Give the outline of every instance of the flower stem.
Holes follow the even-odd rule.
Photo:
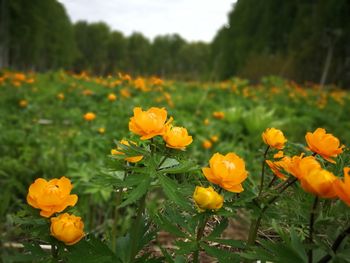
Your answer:
[[[309,235],[308,240],[310,245],[314,244],[313,243],[313,242],[314,222],[316,213],[317,205],[318,207],[319,200],[318,196],[315,196],[315,197],[312,208],[310,212],[309,229]],[[311,247],[308,251],[308,263],[312,263],[313,261],[313,250]]]
[[[209,217],[208,215],[204,215],[204,217],[199,221],[197,229],[196,242],[197,240],[197,249],[193,254],[193,261],[194,263],[198,263],[199,261],[199,256],[200,246],[199,242],[200,242],[202,238],[204,233],[205,227],[209,219]]]
[[[254,245],[256,240],[257,234],[264,212],[268,209],[271,204],[275,202],[288,187],[294,184],[297,180],[297,178],[294,178],[291,180],[282,187],[279,189],[278,194],[272,197],[267,201],[265,206],[261,209],[260,213],[257,219],[253,219],[251,222],[247,243],[247,247],[248,246]]]
[[[263,158],[262,165],[261,176],[260,187],[258,196],[259,198],[261,194],[263,189],[264,184],[264,180],[265,168],[266,158],[269,148],[270,150],[270,145],[269,147],[268,145],[264,153]]]
[[[336,253],[337,249],[338,249],[342,242],[347,236],[348,235],[350,235],[350,226],[348,226],[344,231],[340,233],[334,242],[331,248],[334,253]],[[317,262],[320,263],[326,263],[333,258],[332,257],[330,254],[328,254],[326,255]]]

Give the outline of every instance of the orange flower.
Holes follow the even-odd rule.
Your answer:
[[[285,144],[287,140],[285,138],[281,130],[280,130],[273,128],[267,128],[263,134],[262,133],[262,138],[265,144],[269,145],[270,147],[275,148],[280,150],[284,148],[284,144]]]
[[[210,149],[212,146],[212,142],[209,140],[204,140],[202,144],[202,147],[206,149]]]
[[[209,125],[209,123],[210,123],[208,118],[206,118],[203,122],[204,125]]]
[[[68,206],[74,206],[78,199],[78,195],[70,195],[72,185],[69,179],[63,176],[59,179],[54,179],[47,181],[41,178],[36,179],[34,183],[30,185],[27,197],[28,204],[35,208],[41,209],[40,215],[44,217],[49,217],[53,214],[57,212],[61,212]]]
[[[143,158],[142,154],[141,156],[137,156],[127,157],[125,159],[127,162],[134,163],[138,162],[143,159]],[[118,148],[117,149],[113,149],[111,150],[111,154],[114,155],[124,154],[123,152],[117,151],[122,149]],[[128,141],[123,139],[119,142],[127,146],[131,146],[130,145]],[[134,142],[130,142],[135,145],[137,144]]]
[[[23,99],[19,101],[19,105],[20,107],[25,108],[28,106],[28,101],[24,99]]]
[[[307,143],[310,150],[322,156],[323,158],[332,163],[336,163],[335,162],[332,158],[338,157],[337,156],[337,155],[343,152],[344,145],[340,147],[340,142],[338,138],[337,138],[331,134],[327,134],[325,129],[321,128],[317,128],[313,133],[309,132],[306,134],[305,138]]]
[[[217,112],[213,112],[213,117],[217,119],[223,119],[225,116],[224,112],[219,111]]]
[[[313,156],[303,157],[303,153],[302,155],[292,157],[288,165],[287,165],[283,168],[288,172],[294,176],[299,179],[301,179],[306,176],[310,173],[315,170],[316,171],[321,170],[322,168],[319,162]]]
[[[117,98],[117,97],[114,93],[110,93],[108,96],[108,100],[112,102],[116,100]]]
[[[134,107],[134,116],[130,118],[129,125],[129,130],[136,134],[140,135],[142,140],[146,140],[158,135],[164,135],[166,128],[167,111],[163,108],[153,107],[146,111],[142,111],[141,107]]]
[[[307,192],[308,192],[323,198],[332,198],[336,197],[336,193],[333,186],[338,177],[335,176],[330,172],[324,169],[312,169],[307,175],[303,176],[300,180],[302,188]]]
[[[81,219],[81,217],[79,217],[72,215],[67,214],[69,213],[65,213],[63,214],[62,214],[57,217],[52,217],[51,220],[51,224],[50,231],[52,236],[68,245],[72,245],[77,243],[78,242],[83,238],[85,234],[83,230],[84,226],[84,224]]]
[[[209,181],[220,186],[228,191],[238,193],[244,190],[241,184],[247,177],[248,173],[245,169],[245,163],[243,159],[242,159],[234,153],[229,153],[225,155],[221,155],[220,153],[215,153],[212,157],[209,162],[209,167],[202,168],[202,172]]]
[[[335,180],[333,185],[336,195],[349,206],[350,206],[350,167],[345,167],[343,170],[344,176],[344,180],[342,180],[338,178]]]
[[[104,127],[100,127],[98,130],[98,131],[100,134],[104,134],[105,132],[105,128]]]
[[[291,159],[288,157],[284,157],[283,159],[278,161],[274,161],[266,160],[266,162],[274,174],[278,177],[283,180],[286,180],[286,176],[282,173],[282,171],[286,171],[286,169],[290,164]]]
[[[131,95],[128,89],[124,88],[125,89],[121,89],[120,92],[121,96],[125,98],[127,98],[131,97]]]
[[[189,136],[188,133],[187,129],[182,127],[173,127],[169,125],[166,130],[165,135],[164,133],[163,138],[166,143],[166,147],[182,150],[184,150],[186,146],[187,146],[193,142],[192,136]]]
[[[64,93],[59,93],[58,95],[57,93],[57,98],[60,100],[64,100],[64,97],[65,99]]]
[[[196,186],[193,196],[193,198],[200,212],[202,212],[208,209],[211,210],[216,210],[220,209],[223,205],[224,198],[218,193],[210,186],[206,188],[198,186]]]
[[[216,142],[220,139],[219,138],[217,135],[214,135],[210,137],[210,140],[215,143]]]
[[[84,115],[84,119],[87,121],[93,121],[96,117],[96,115],[94,113],[90,112],[89,112]]]
[[[283,157],[284,155],[283,151],[279,151],[275,154],[274,154],[273,158],[278,159]]]

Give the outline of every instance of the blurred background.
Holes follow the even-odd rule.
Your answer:
[[[236,76],[258,81],[262,76],[275,75],[301,82],[310,82],[324,84],[330,83],[345,87],[350,87],[350,0],[326,0],[322,1],[306,0],[267,0],[261,1],[249,0],[227,1],[147,1],[118,1],[40,0],[0,0],[1,13],[0,30],[0,68],[8,68],[20,70],[45,71],[63,69],[75,72],[86,70],[95,75],[105,75],[119,71],[131,73],[135,75],[157,75],[164,78],[207,80],[224,80]],[[132,12],[133,16],[124,16]]]

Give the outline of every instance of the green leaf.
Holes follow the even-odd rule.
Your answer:
[[[226,228],[227,228],[228,224],[228,220],[227,218],[223,218],[221,221],[221,222],[218,223],[210,234],[207,238],[209,239],[217,237],[219,237]]]
[[[179,162],[178,161],[175,165],[167,167],[168,168],[159,169],[159,172],[164,173],[171,174],[175,174],[184,173],[192,171],[199,170],[199,168],[196,164],[191,161],[187,160]]]
[[[177,225],[173,225],[168,219],[160,214],[151,214],[151,215],[153,219],[160,228],[178,237],[184,238],[188,238],[188,237],[185,233],[181,231]]]
[[[240,262],[240,258],[241,259],[239,255],[233,252],[226,250],[221,249],[214,247],[212,247],[202,242],[201,245],[208,254],[209,255],[214,257],[218,259],[220,263],[229,263]]]
[[[149,188],[151,180],[149,179],[151,178],[144,178],[136,188],[132,189],[127,199],[119,205],[119,209],[135,202],[139,199],[144,195],[146,194]]]
[[[159,180],[165,194],[169,199],[184,209],[188,211],[194,210],[193,209],[188,200],[184,198],[184,196],[180,194],[181,192],[181,187],[173,180],[164,175],[159,175]]]

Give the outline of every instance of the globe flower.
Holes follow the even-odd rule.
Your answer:
[[[218,193],[210,186],[206,188],[204,187],[196,186],[195,190],[193,194],[193,198],[200,212],[201,211],[202,212],[206,210],[216,210],[220,209],[223,205],[224,198]]]
[[[248,174],[245,168],[245,163],[243,159],[242,159],[234,153],[229,153],[225,155],[221,155],[220,153],[215,153],[209,161],[209,167],[202,168],[203,173],[207,179],[209,181],[220,186],[228,191],[238,193],[242,192],[244,190],[241,184],[246,178]]]
[[[78,200],[78,196],[74,194],[70,195],[72,189],[72,185],[69,179],[63,176],[59,179],[54,179],[47,181],[41,178],[36,179],[35,182],[30,185],[27,196],[27,203],[35,208],[41,209],[40,215],[44,217],[49,217],[53,214],[57,212],[61,212],[68,206],[74,206]]]
[[[84,236],[85,235],[83,230],[84,226],[84,224],[81,219],[81,217],[74,216],[67,213],[63,213],[65,214],[62,214],[57,217],[52,217],[51,220],[51,225],[50,229],[51,235],[55,237],[57,239],[63,242],[67,245],[71,245],[75,244],[81,240]]]
[[[273,148],[278,149],[280,150],[284,148],[284,146],[287,141],[284,136],[281,130],[274,128],[267,128],[263,134],[262,133],[262,138],[265,144],[266,144]]]
[[[110,93],[108,96],[108,100],[112,102],[116,100],[117,98],[117,97],[114,93]]]
[[[141,107],[134,107],[134,116],[130,118],[129,125],[129,130],[132,132],[141,136],[141,140],[146,140],[154,137],[158,135],[164,135],[166,128],[167,111],[163,108],[153,107],[146,111],[142,111]],[[171,120],[167,122],[169,123],[171,121]]]
[[[143,159],[143,158],[142,154],[141,156],[137,156],[127,157],[125,159],[127,162],[134,163],[138,162]],[[111,154],[114,155],[124,154],[123,152],[117,151],[122,149],[119,148],[117,149],[113,149],[111,150]],[[119,142],[127,146],[131,146],[130,145],[128,141],[123,139]],[[135,145],[137,144],[134,142],[130,142]]]
[[[210,140],[214,143],[218,141],[219,139],[220,138],[216,135],[214,135],[210,137]]]
[[[212,142],[209,140],[204,140],[202,144],[202,147],[206,149],[210,149],[212,146]]]
[[[217,119],[223,119],[225,116],[224,112],[219,111],[217,112],[213,112],[213,117]]]
[[[166,146],[170,148],[182,150],[184,150],[186,146],[187,146],[192,143],[193,140],[191,135],[189,137],[187,129],[182,127],[173,127],[169,125],[166,130],[166,131],[163,136],[164,141],[166,142]]]
[[[26,108],[28,105],[28,101],[24,99],[23,99],[19,101],[19,106],[22,108]]]
[[[336,163],[335,162],[332,158],[338,157],[336,156],[344,151],[343,150],[344,146],[340,146],[340,142],[338,138],[331,134],[326,133],[326,130],[322,128],[317,128],[313,133],[309,132],[306,134],[305,138],[308,145],[308,148],[315,153],[316,153],[322,156],[323,158],[332,163]]]
[[[310,171],[307,175],[303,176],[300,180],[301,184],[301,186],[305,191],[323,198],[332,198],[336,197],[336,192],[333,186],[338,177],[335,176],[330,172],[324,169],[315,169]]]
[[[57,95],[57,99],[62,100],[64,100],[65,96],[64,93],[58,93]]]
[[[294,176],[299,179],[301,179],[313,171],[318,171],[322,169],[322,168],[319,162],[313,156],[303,157],[303,155],[299,155],[301,156],[296,156],[292,157],[288,165],[287,165],[283,168],[288,172]]]
[[[266,162],[274,174],[278,177],[283,180],[286,180],[286,176],[281,172],[287,170],[289,166],[291,161],[290,157],[284,157],[284,158],[278,161],[274,161],[266,160]]]
[[[84,115],[84,119],[87,121],[93,121],[96,117],[96,115],[94,113],[90,112],[89,112]]]
[[[333,187],[336,194],[339,198],[349,206],[350,206],[350,167],[346,167],[343,169],[344,175],[344,179],[342,180],[338,178],[334,181]]]

